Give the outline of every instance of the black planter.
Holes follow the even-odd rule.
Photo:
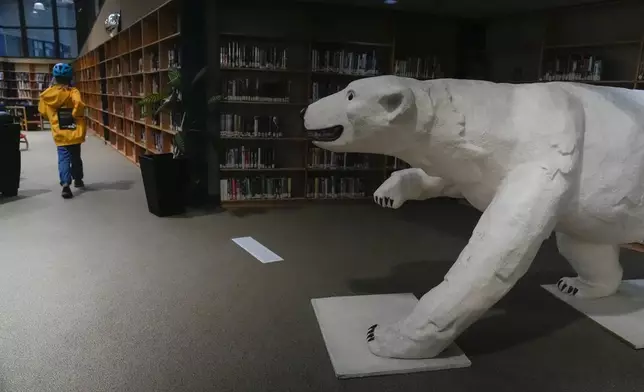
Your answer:
[[[180,158],[174,159],[172,154],[160,154],[156,155],[144,155],[140,156],[140,165],[149,212],[160,217],[166,217],[181,214],[185,212],[185,204],[186,186],[188,182],[187,160]]]
[[[20,142],[20,125],[13,123],[13,117],[4,113],[0,113],[0,194],[6,197],[12,197],[17,195],[19,186],[21,165]]]

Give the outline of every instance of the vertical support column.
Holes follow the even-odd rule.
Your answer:
[[[21,30],[21,41],[22,57],[29,57],[28,44],[28,40],[26,28],[26,19],[25,12],[26,1],[20,1],[19,6],[20,32]]]
[[[219,155],[224,153],[221,148],[220,133],[221,88],[221,81],[219,47],[220,45],[219,29],[220,11],[217,6],[220,1],[210,0],[205,0],[208,4],[207,10],[206,14],[209,22],[206,29],[207,62],[208,70],[206,84],[208,101],[212,104],[207,104],[206,108],[208,116],[207,127],[211,142],[209,145],[207,156],[208,166],[208,191],[209,197],[216,206],[221,206],[221,187],[220,182],[221,176]]]
[[[58,8],[57,2],[53,0],[52,11],[53,22],[54,30],[53,28],[54,36],[54,56],[57,58],[61,58],[60,47],[59,29]]]
[[[208,88],[207,84],[212,74],[209,70],[201,80],[193,86],[194,77],[209,63],[207,55],[210,45],[207,35],[209,30],[213,28],[210,24],[212,11],[214,14],[215,0],[176,0],[179,6],[181,35],[181,62],[182,98],[185,117],[183,133],[185,137],[185,152],[190,174],[189,202],[193,205],[211,205],[218,202],[218,185],[216,193],[211,185],[212,169],[211,160],[217,156],[213,152],[216,143],[209,129],[207,97]]]

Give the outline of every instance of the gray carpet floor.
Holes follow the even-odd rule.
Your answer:
[[[636,351],[540,288],[540,284],[553,282],[571,270],[550,241],[543,246],[530,272],[496,308],[502,311],[473,325],[457,342],[474,363],[467,369],[342,381],[336,380],[309,299],[339,295],[413,292],[419,296],[439,282],[466,243],[479,213],[450,201],[433,201],[390,212],[373,205],[312,205],[270,210],[255,209],[163,219],[148,214],[138,168],[93,136],[83,147],[87,189],[68,202],[59,196],[55,149],[48,133],[30,132],[31,149],[23,153],[23,181],[19,199],[0,199],[0,391],[14,392],[75,391],[89,392],[110,391],[295,391],[345,392],[416,391],[577,392],[642,391],[644,387],[644,351]],[[252,236],[285,259],[281,262],[263,265],[230,241],[237,236]],[[622,255],[628,278],[644,277],[644,256],[625,250]]]

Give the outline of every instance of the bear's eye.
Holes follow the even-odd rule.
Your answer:
[[[355,96],[355,92],[353,91],[349,91],[347,95],[347,98],[350,102]]]

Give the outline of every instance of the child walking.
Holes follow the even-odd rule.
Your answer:
[[[54,141],[57,147],[59,176],[62,189],[62,197],[66,199],[72,198],[73,194],[71,190],[72,180],[76,188],[84,187],[83,176],[83,165],[81,157],[81,144],[85,141],[86,133],[84,114],[84,104],[81,99],[79,90],[71,86],[73,71],[69,64],[59,63],[53,67],[53,77],[51,86],[40,94],[39,111],[43,117],[49,121]]]

